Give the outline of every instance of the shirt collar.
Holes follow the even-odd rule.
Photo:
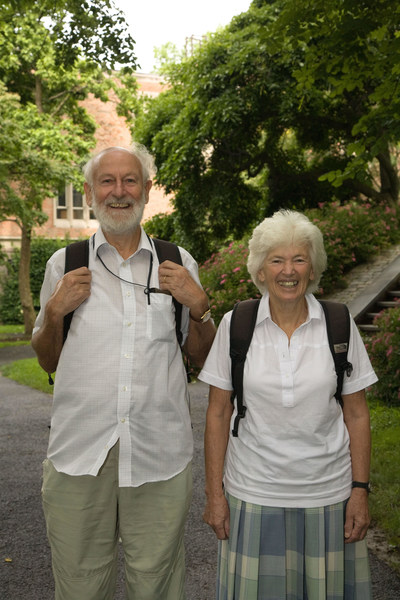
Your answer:
[[[306,322],[312,319],[317,319],[322,320],[323,310],[320,304],[313,294],[306,294],[305,298],[307,303],[308,309],[308,317]],[[271,315],[269,301],[269,295],[267,291],[261,298],[257,316],[256,326],[264,320],[268,319],[272,320]]]
[[[97,256],[97,252],[100,247],[106,245],[111,246],[105,237],[100,226],[96,233],[91,237],[90,242],[91,246],[94,250],[95,256]],[[137,250],[134,254],[136,254],[142,250],[145,250],[151,253],[153,252],[153,247],[147,235],[142,227],[140,226],[141,234]]]

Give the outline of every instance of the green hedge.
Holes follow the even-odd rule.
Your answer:
[[[0,295],[0,321],[4,324],[23,323],[22,309],[19,297],[18,282],[18,276],[20,256],[20,248],[14,248],[10,257],[2,256],[1,264],[5,267],[0,278],[0,287],[2,291]],[[31,245],[31,258],[30,281],[34,307],[38,312],[40,305],[40,291],[47,261],[54,252],[60,248],[70,243],[70,239],[47,239],[38,237],[33,239]]]

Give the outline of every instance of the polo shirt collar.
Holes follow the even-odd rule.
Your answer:
[[[308,317],[306,323],[312,319],[317,319],[321,320],[323,316],[323,310],[320,304],[313,294],[307,294],[305,296],[308,308]],[[264,320],[268,319],[272,320],[271,315],[269,301],[269,295],[267,291],[261,298],[257,316],[256,326]]]

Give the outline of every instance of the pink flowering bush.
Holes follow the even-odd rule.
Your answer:
[[[368,202],[350,202],[343,205],[336,203],[322,203],[319,208],[305,211],[307,215],[322,231],[328,259],[328,266],[321,280],[321,295],[329,293],[345,285],[343,276],[358,264],[363,263],[383,249],[400,242],[400,229],[399,225],[400,217],[399,210],[390,206],[379,204],[372,205]]]
[[[379,327],[379,331],[372,336],[366,343],[367,350],[375,371],[380,380],[371,388],[371,394],[374,398],[387,405],[392,406],[400,406],[400,300],[399,306],[394,308],[390,308],[383,311],[375,318],[374,323]]]
[[[200,268],[200,277],[202,284],[210,299],[211,307],[215,322],[218,324],[225,313],[232,309],[234,305],[240,300],[258,297],[260,296],[259,291],[253,283],[248,273],[246,266],[248,253],[248,248],[247,246],[248,238],[238,242],[231,242],[228,246],[213,254]]]

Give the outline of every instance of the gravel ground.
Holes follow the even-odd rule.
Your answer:
[[[40,500],[41,464],[46,452],[51,405],[51,396],[20,385],[0,376],[0,452],[2,459],[0,477],[0,511],[1,519],[0,540],[1,558],[0,581],[0,600],[50,600],[54,598],[50,553],[46,538]],[[194,497],[186,531],[187,573],[187,600],[212,600],[214,596],[216,553],[216,543],[213,533],[202,521],[201,517],[204,499],[204,476],[202,450],[202,441],[208,389],[205,384],[198,382],[190,386],[195,449],[194,468]],[[371,565],[373,576],[374,600],[400,600],[400,580],[387,564],[371,553]],[[116,600],[123,600],[123,571],[121,565]]]

